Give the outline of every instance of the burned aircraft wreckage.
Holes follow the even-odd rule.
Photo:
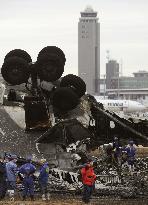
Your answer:
[[[26,132],[31,133],[31,137],[38,153],[38,156],[45,157],[49,162],[50,167],[51,165],[50,181],[54,180],[53,187],[55,187],[55,180],[57,186],[63,189],[70,184],[76,184],[77,187],[81,187],[75,172],[71,174],[68,172],[61,172],[60,170],[68,171],[68,169],[73,170],[73,166],[78,164],[73,163],[72,154],[78,154],[78,160],[83,164],[89,155],[89,152],[96,149],[101,145],[111,142],[114,136],[118,136],[122,144],[126,145],[130,139],[134,139],[134,143],[146,146],[148,145],[148,121],[139,119],[136,123],[132,118],[125,119],[112,112],[105,110],[102,104],[97,102],[94,97],[86,93],[86,84],[81,78],[75,75],[71,74],[61,77],[64,71],[64,67],[66,60],[65,56],[62,50],[55,46],[47,46],[40,51],[37,58],[37,61],[33,63],[31,57],[26,51],[19,49],[11,50],[5,57],[1,72],[3,77],[7,85],[7,105],[14,106],[22,104],[21,105],[25,111],[25,118]],[[105,167],[100,160],[95,172],[98,172],[99,184],[104,174],[110,174],[108,167]],[[139,170],[146,170],[148,165],[147,158],[143,161],[140,160],[137,164]],[[24,85],[25,85],[25,90],[23,98],[18,95],[18,90],[14,87]],[[64,183],[64,187],[57,184],[62,182],[57,180],[57,172],[59,180],[65,176],[64,181],[68,181],[68,185]],[[121,180],[116,176],[113,177],[118,179],[113,181],[114,184]],[[110,183],[110,179],[111,175],[107,175],[108,180],[104,183]],[[24,145],[25,141],[23,143],[24,149],[28,149]],[[32,148],[32,152],[34,153],[36,149]],[[56,171],[51,169],[57,167]],[[117,188],[113,190],[117,193]],[[135,190],[131,193],[137,193]],[[9,146],[9,150],[11,153],[11,149]],[[129,183],[127,179],[125,183]]]
[[[148,124],[147,120],[140,120],[136,123],[131,119],[125,119],[118,116],[117,114],[104,110],[103,105],[97,102],[94,97],[86,93],[86,84],[81,78],[73,74],[69,74],[61,78],[64,71],[64,67],[66,60],[65,56],[62,50],[55,46],[47,46],[40,51],[37,58],[37,62],[33,63],[31,57],[26,51],[19,49],[12,50],[6,55],[2,67],[1,72],[4,79],[10,87],[18,85],[25,84],[26,89],[26,93],[23,99],[18,98],[15,90],[10,89],[8,95],[8,101],[14,102],[18,101],[22,101],[24,104],[25,115],[26,131],[32,131],[42,130],[40,137],[35,140],[42,154],[46,149],[46,154],[50,152],[49,144],[59,145],[62,151],[65,152],[67,148],[70,144],[83,141],[86,145],[88,150],[92,150],[105,143],[109,143],[115,135],[126,145],[129,139],[134,139],[135,143],[144,145],[145,147],[148,143]]]

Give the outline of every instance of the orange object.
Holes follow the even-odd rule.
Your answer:
[[[87,166],[81,169],[82,180],[82,183],[86,185],[91,186],[95,183],[96,177],[95,172],[94,174],[94,170],[92,166],[88,164],[89,165],[85,165]]]

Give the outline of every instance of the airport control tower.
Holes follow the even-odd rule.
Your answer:
[[[91,6],[87,6],[85,10],[81,13],[81,17],[79,18],[78,29],[78,75],[84,80],[86,84],[86,88],[88,93],[94,95],[99,95],[100,91],[100,85],[99,81],[100,77],[100,24],[98,23],[97,12],[93,10]]]

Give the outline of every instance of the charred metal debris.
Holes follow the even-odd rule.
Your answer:
[[[38,152],[50,159],[50,168],[51,168],[49,189],[56,191],[61,187],[61,190],[70,190],[70,184],[79,193],[81,186],[77,171],[80,164],[85,163],[89,156],[90,151],[94,150],[103,144],[112,142],[114,136],[117,136],[123,145],[128,143],[129,139],[133,139],[136,144],[140,144],[146,146],[148,145],[148,121],[139,119],[136,123],[132,118],[126,119],[120,117],[116,114],[104,109],[102,104],[98,103],[93,96],[86,94],[86,84],[81,78],[75,75],[71,74],[61,77],[64,71],[64,67],[66,60],[65,56],[62,50],[55,46],[47,46],[39,52],[36,62],[32,62],[30,55],[26,51],[19,49],[15,49],[9,52],[5,57],[1,72],[3,77],[7,84],[8,94],[8,104],[12,106],[20,103],[24,106],[25,114],[26,132],[41,132],[40,137],[36,141]],[[98,194],[103,195],[109,191],[115,195],[119,192],[125,197],[135,196],[136,192],[140,194],[140,190],[145,190],[148,192],[147,187],[148,183],[147,174],[147,168],[148,166],[147,159],[140,159],[137,165],[136,178],[140,182],[135,185],[134,177],[129,179],[128,175],[122,173],[118,170],[108,166],[101,159],[97,158],[96,172],[98,176]],[[21,97],[18,93],[17,86],[23,87],[24,97]],[[71,172],[65,171],[65,167],[70,168]],[[144,173],[143,177],[138,173]],[[114,124],[113,128],[110,124]],[[59,167],[63,170],[59,171]],[[77,170],[73,170],[75,166]],[[107,184],[111,184],[108,188]],[[147,188],[142,189],[143,186]],[[126,189],[124,188],[126,183]]]
[[[31,56],[26,51],[19,49],[15,49],[9,52],[5,57],[1,72],[4,79],[10,86],[20,85],[25,83],[26,92],[23,100],[17,99],[16,91],[11,88],[8,94],[8,100],[13,102],[20,101],[24,102],[26,129],[28,131],[42,129],[47,131],[36,141],[39,143],[56,143],[61,145],[66,148],[69,144],[86,139],[91,139],[91,143],[86,145],[93,150],[99,145],[110,142],[116,134],[121,141],[125,142],[131,138],[138,144],[148,145],[148,124],[147,120],[140,120],[136,123],[130,118],[128,120],[120,117],[114,113],[104,110],[103,105],[97,102],[94,97],[88,94],[85,94],[86,90],[85,82],[78,76],[71,74],[61,77],[64,71],[64,67],[66,60],[65,56],[62,50],[55,46],[46,46],[38,54],[36,62],[32,62]],[[110,123],[114,123],[114,128],[111,128]]]

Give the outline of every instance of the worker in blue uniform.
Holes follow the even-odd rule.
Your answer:
[[[127,154],[127,160],[129,167],[129,168],[131,172],[131,174],[133,174],[134,168],[135,159],[136,155],[136,147],[134,145],[134,141],[130,140],[128,145],[125,149],[125,150]]]
[[[113,159],[116,161],[114,162],[118,164],[116,165],[121,165],[121,156],[122,150],[118,137],[115,136],[113,140]]]
[[[39,183],[42,196],[42,200],[44,201],[46,200],[50,200],[50,194],[48,192],[48,188],[47,190],[48,185],[49,171],[49,166],[47,161],[45,160],[47,159],[41,159],[40,162],[41,168],[40,166],[39,177]]]
[[[11,201],[14,201],[14,199],[16,188],[16,184],[17,170],[17,166],[16,164],[17,160],[17,156],[14,154],[10,154],[8,157],[8,162],[6,164],[6,170],[7,182],[8,194]]]
[[[5,196],[7,190],[6,177],[6,169],[4,161],[4,157],[1,153],[0,155],[0,200],[2,200]]]
[[[26,163],[20,167],[19,172],[19,173],[23,174],[23,185],[24,187],[23,192],[22,196],[23,194],[23,200],[25,200],[28,194],[29,193],[31,200],[34,200],[34,174],[36,170],[35,166],[32,163],[31,157],[28,157],[27,159],[27,163]]]

